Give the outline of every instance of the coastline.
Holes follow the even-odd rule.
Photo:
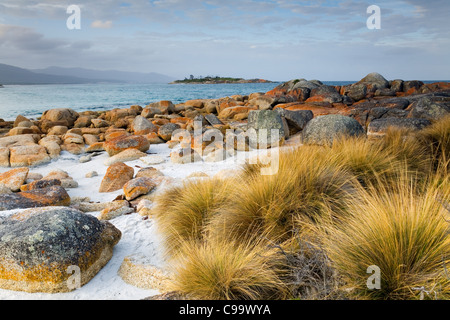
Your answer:
[[[315,80],[296,79],[281,84],[267,92],[256,92],[246,95],[235,95],[214,99],[194,99],[179,103],[163,100],[145,106],[135,105],[124,108],[78,112],[68,108],[48,109],[36,121],[20,115],[13,121],[1,121],[2,134],[0,138],[0,174],[6,174],[17,168],[30,168],[18,189],[0,194],[0,203],[14,196],[20,201],[23,187],[42,180],[54,170],[63,170],[75,183],[65,188],[70,199],[69,207],[78,208],[82,205],[105,205],[103,210],[92,210],[85,213],[101,219],[108,204],[124,201],[128,213],[114,216],[108,220],[122,232],[122,236],[109,263],[86,285],[70,293],[45,294],[16,292],[0,289],[0,298],[5,299],[140,299],[163,292],[156,289],[142,289],[125,282],[117,273],[126,257],[136,255],[145,255],[154,267],[165,269],[164,250],[158,230],[152,217],[155,195],[192,180],[202,180],[210,177],[227,178],[236,174],[248,159],[254,159],[257,155],[261,159],[276,160],[271,158],[277,151],[301,147],[306,140],[307,128],[325,133],[327,140],[343,126],[363,136],[374,139],[384,136],[392,125],[417,132],[450,113],[450,83],[444,82],[427,84],[419,81],[387,80],[379,74],[370,74],[352,85],[330,86]],[[132,176],[126,183],[138,179],[137,174],[151,168],[151,188],[134,198],[124,200],[126,182],[112,192],[99,192],[112,165],[112,159],[131,168]],[[256,137],[249,136],[251,130],[275,130],[274,140],[265,145]],[[20,207],[0,212],[0,216],[6,217],[22,211]],[[320,119],[330,119],[330,123],[313,126]],[[2,183],[10,182],[10,176],[6,175]],[[123,176],[113,178],[115,184]],[[322,142],[313,134],[311,139]],[[206,135],[212,132],[217,139]],[[86,176],[94,170],[96,175]],[[244,141],[242,146],[235,141]],[[177,133],[186,134],[180,138]]]

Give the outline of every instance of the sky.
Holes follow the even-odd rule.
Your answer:
[[[266,79],[276,81],[285,81],[296,78],[317,79],[324,81],[355,81],[372,72],[379,72],[388,79],[421,80],[450,80],[450,0],[371,0],[367,1],[339,0],[298,1],[280,0],[103,0],[0,0],[0,63],[31,69],[45,68],[51,66],[143,72],[157,72],[181,79],[191,76],[223,76]],[[371,4],[380,7],[380,29],[369,29],[367,23],[374,12],[366,11]],[[70,5],[76,5],[80,10],[80,29],[69,29],[66,21],[73,22],[73,11],[66,13]]]

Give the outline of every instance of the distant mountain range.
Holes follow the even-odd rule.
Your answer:
[[[43,69],[38,69],[30,70],[4,64],[0,64],[0,84],[6,85],[17,84],[75,84],[98,83],[168,83],[174,81],[176,78],[157,73],[148,73],[128,72],[111,70],[107,71],[103,71],[80,68],[72,68],[50,67]]]

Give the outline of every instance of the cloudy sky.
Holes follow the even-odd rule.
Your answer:
[[[329,80],[358,80],[370,72],[379,72],[389,79],[449,80],[450,76],[450,0],[372,0],[366,1],[344,0],[293,1],[285,0],[93,0],[0,0],[0,62],[26,68],[43,68],[52,66],[163,73],[178,78],[193,75],[212,75],[283,80],[298,78]],[[81,30],[68,30],[66,22],[70,16],[66,9],[71,5],[79,6],[81,13]],[[367,9],[372,4],[381,8],[381,29],[368,29],[366,23],[370,16]]]

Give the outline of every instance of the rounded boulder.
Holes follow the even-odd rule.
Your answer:
[[[304,144],[331,145],[335,139],[344,136],[361,136],[365,135],[365,131],[359,122],[352,118],[340,115],[327,115],[323,116],[320,116],[313,119],[307,124],[302,133],[302,140]]]

